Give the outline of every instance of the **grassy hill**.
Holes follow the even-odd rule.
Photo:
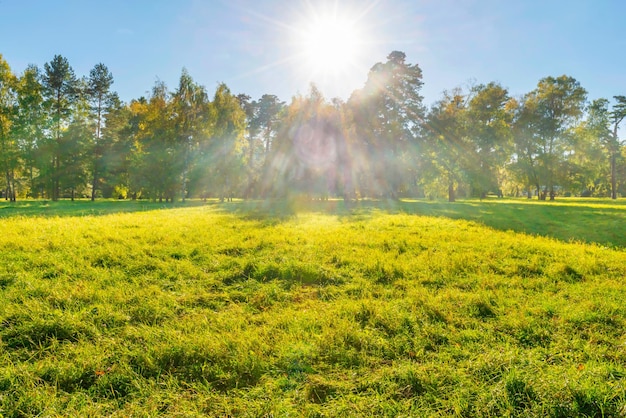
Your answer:
[[[224,204],[192,202],[177,207],[139,202],[28,202],[0,205],[0,410],[2,416],[352,416],[618,416],[626,414],[626,297],[625,205],[621,202],[570,199],[551,203],[516,200],[465,201],[452,204],[432,202],[364,202],[347,207],[337,201],[286,205],[257,202]]]

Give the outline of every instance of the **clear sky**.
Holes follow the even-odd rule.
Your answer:
[[[78,76],[86,75],[99,61],[108,66],[115,78],[113,89],[126,101],[146,95],[158,78],[174,90],[183,67],[212,94],[218,82],[225,82],[234,94],[245,93],[256,99],[266,93],[275,94],[287,102],[296,93],[306,93],[310,81],[315,81],[326,96],[347,99],[352,91],[363,86],[369,69],[393,50],[404,51],[409,62],[419,64],[423,71],[425,103],[430,104],[439,98],[443,90],[475,83],[501,82],[514,95],[521,95],[533,89],[541,77],[566,74],[574,77],[588,90],[590,99],[626,94],[626,0],[215,0],[0,0],[0,51],[15,73],[21,73],[30,62],[41,67],[56,54],[66,56]],[[326,36],[324,49],[335,49],[330,55],[320,52],[317,38]],[[349,28],[342,32],[337,30],[336,25]]]

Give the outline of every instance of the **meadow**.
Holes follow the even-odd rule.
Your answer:
[[[0,203],[0,417],[52,416],[251,416],[466,416],[590,417],[626,416],[626,201],[560,199],[555,202],[486,199],[451,203],[423,201],[379,202],[206,202],[193,201],[171,205],[129,201]]]

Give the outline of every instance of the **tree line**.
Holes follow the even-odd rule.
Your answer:
[[[279,198],[297,196],[315,198],[342,197],[346,199],[420,197],[446,197],[453,202],[458,195],[480,197],[492,193],[554,199],[555,195],[616,196],[626,193],[625,147],[619,136],[619,126],[626,116],[626,96],[614,96],[612,102],[603,98],[589,101],[586,90],[572,76],[544,77],[531,92],[516,98],[497,82],[447,90],[428,108],[420,94],[423,83],[420,65],[407,62],[405,53],[394,51],[370,69],[365,84],[346,100],[326,99],[313,84],[307,93],[294,96],[289,105],[270,93],[256,100],[245,94],[235,94],[223,83],[217,86],[212,96],[184,68],[174,91],[158,80],[149,95],[123,103],[112,89],[114,77],[103,63],[96,64],[87,76],[77,77],[67,59],[58,54],[41,68],[33,64],[17,76],[0,54],[0,162],[2,197],[13,202],[19,198],[143,198],[169,202],[191,198]]]

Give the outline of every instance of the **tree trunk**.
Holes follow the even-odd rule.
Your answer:
[[[29,169],[30,181],[31,197],[36,198],[38,198],[38,193],[35,188],[34,181],[33,165],[31,163]]]
[[[61,144],[60,145],[61,122],[61,111],[60,107],[61,99],[61,93],[57,89],[57,118],[56,141],[56,150],[54,151],[53,164],[53,181],[52,200],[56,202],[59,198],[60,192],[60,184],[59,180],[60,170],[60,158],[59,151]]]
[[[98,170],[97,163],[96,161],[94,164],[94,171],[93,175],[92,186],[91,201],[95,201],[95,198],[97,186]]]
[[[60,196],[60,183],[59,179],[60,169],[59,155],[57,154],[55,158],[54,167],[54,179],[53,192],[53,196],[52,200],[54,201],[58,201]]]
[[[181,191],[181,199],[183,203],[186,201],[186,192],[187,174],[189,165],[190,143],[191,140],[189,136],[185,144],[184,157],[184,165],[182,174]]]
[[[10,174],[8,168],[5,174],[6,178],[5,201],[6,200],[14,201],[13,200],[12,194],[13,195],[11,188]]]
[[[98,162],[100,155],[100,143],[102,116],[102,97],[103,96],[99,95],[98,100],[97,116],[96,135],[96,139],[94,149],[94,166],[92,186],[91,201],[95,200],[98,184],[98,179],[99,171]]]
[[[16,202],[16,192],[15,177],[15,173],[12,169],[11,174],[11,179],[12,197],[12,201],[15,202]]]
[[[245,199],[249,199],[251,196],[253,187],[252,182],[253,158],[254,160],[254,138],[250,135],[249,141],[248,172],[248,182]]]
[[[448,193],[448,201],[451,202],[455,202],[455,195],[454,186],[454,182],[451,175],[449,176]]]
[[[617,199],[616,180],[616,153],[612,151],[610,160],[611,166],[611,197],[613,200]]]
[[[271,124],[270,124],[266,127],[265,142],[265,156],[266,160],[268,159],[270,150],[270,145],[271,135],[270,137],[271,131]]]

